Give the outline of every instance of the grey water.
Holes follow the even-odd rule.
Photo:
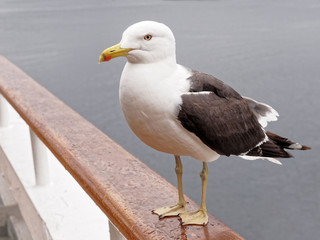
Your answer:
[[[311,151],[293,151],[295,158],[283,160],[282,166],[265,161],[248,161],[235,157],[222,157],[209,165],[209,172],[207,204],[209,211],[248,240],[299,240],[303,239],[318,240],[320,233],[320,137],[319,109],[320,71],[320,2],[316,0],[301,1],[297,0],[269,1],[264,0],[168,1],[109,1],[95,0],[91,1],[77,0],[62,1],[34,0],[0,0],[0,54],[5,56],[113,139],[175,185],[174,160],[173,156],[158,152],[143,144],[129,129],[122,114],[118,99],[118,85],[125,58],[120,58],[98,65],[97,61],[102,50],[119,42],[124,29],[133,23],[143,20],[155,20],[167,24],[176,36],[178,62],[193,69],[212,74],[230,85],[243,95],[271,105],[281,114],[279,120],[268,124],[267,130],[274,132],[312,147]],[[199,203],[201,192],[200,172],[202,166],[200,162],[184,157],[184,192]]]

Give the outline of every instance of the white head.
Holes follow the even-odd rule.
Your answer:
[[[175,39],[173,34],[169,27],[161,23],[156,22],[152,21],[143,21],[132,25],[125,30],[122,36],[121,42],[114,46],[103,51],[98,62],[107,61],[115,57],[122,56],[126,56],[129,62],[134,63],[152,63],[164,60],[165,59],[170,58],[175,61]]]

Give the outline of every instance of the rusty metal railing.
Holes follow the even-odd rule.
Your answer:
[[[209,224],[205,226],[180,226],[179,218],[167,218],[159,220],[158,216],[151,213],[151,209],[157,206],[169,205],[178,197],[176,188],[136,158],[129,153],[77,113],[70,108],[4,57],[0,56],[0,92],[22,117],[38,137],[51,151],[119,230],[127,239],[197,239],[236,240],[244,239],[209,213]],[[197,209],[198,205],[190,199],[186,198],[189,203],[189,208]]]

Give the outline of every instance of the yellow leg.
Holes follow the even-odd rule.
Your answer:
[[[208,223],[208,218],[206,206],[206,190],[207,186],[208,170],[207,164],[203,161],[203,168],[200,174],[200,175],[202,182],[202,195],[201,204],[199,210],[198,210],[194,212],[188,212],[182,213],[179,215],[182,221],[181,225],[189,225],[193,224],[198,225],[204,225]]]
[[[178,190],[179,199],[178,203],[172,206],[163,207],[152,211],[154,213],[158,214],[159,216],[159,218],[161,218],[169,216],[177,216],[182,213],[185,212],[186,212],[186,202],[184,198],[183,191],[182,176],[183,172],[183,168],[180,156],[175,156],[176,165],[175,170],[177,176]]]

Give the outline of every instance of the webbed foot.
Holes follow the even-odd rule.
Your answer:
[[[206,225],[208,222],[208,218],[207,211],[205,210],[199,209],[198,211],[192,212],[186,212],[182,213],[179,215],[182,221],[181,225]]]
[[[184,203],[177,203],[177,204],[170,206],[159,208],[151,211],[154,213],[159,215],[159,218],[162,218],[172,216],[178,216],[178,215],[186,212],[186,204]]]

